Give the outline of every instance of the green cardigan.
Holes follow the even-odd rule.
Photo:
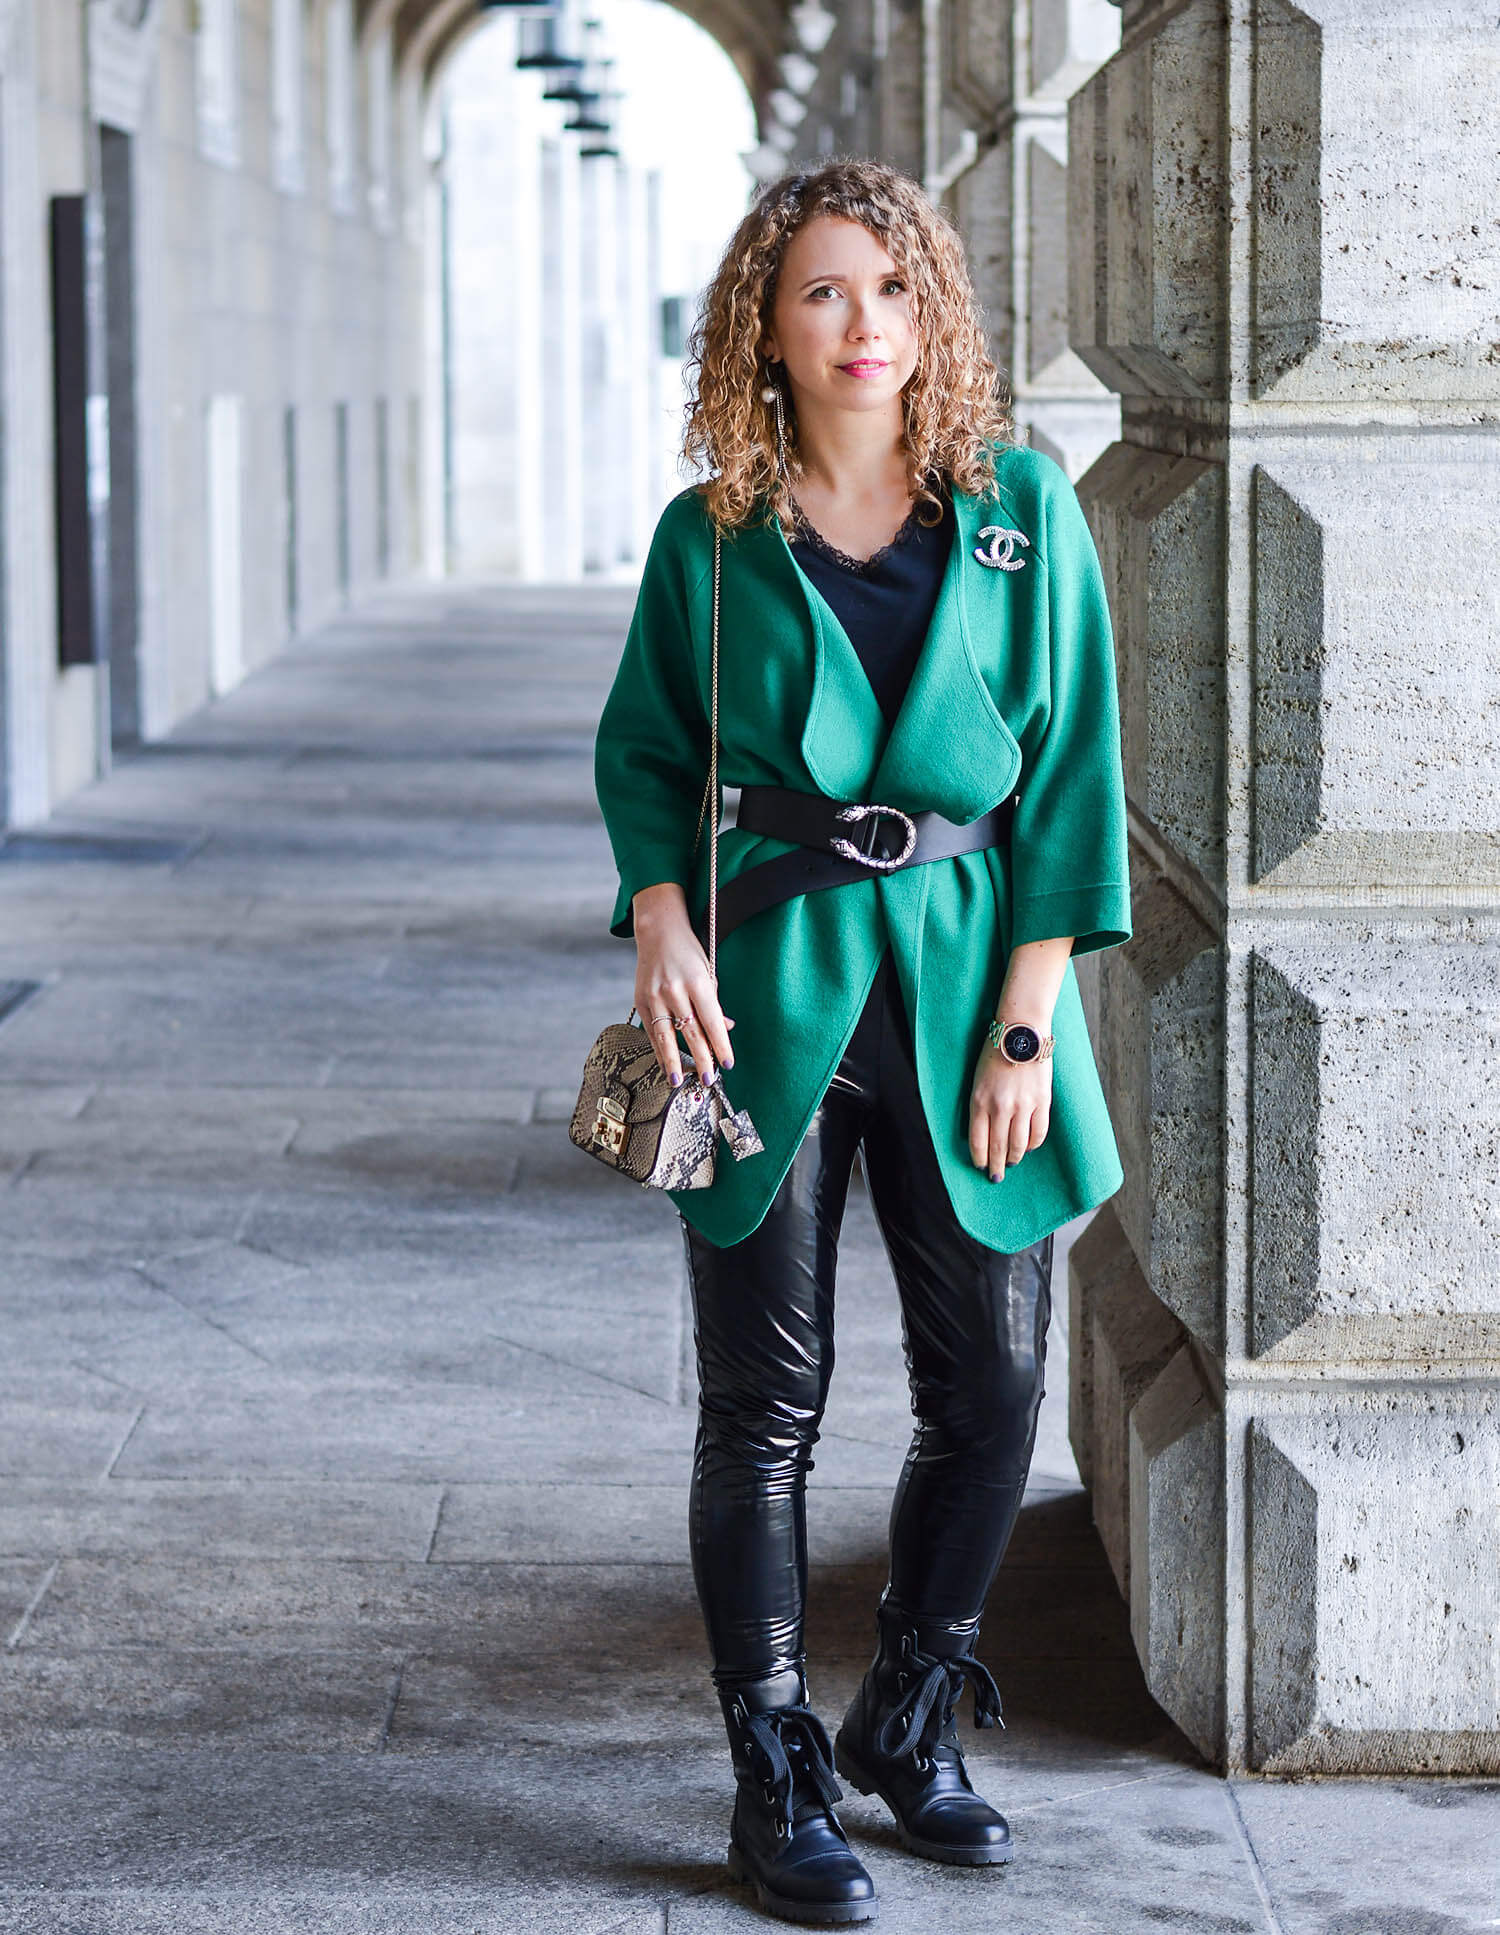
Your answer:
[[[911,1024],[920,1092],[951,1202],[962,1227],[989,1248],[1017,1251],[1110,1196],[1124,1179],[1070,960],[1055,1009],[1053,1101],[1047,1138],[995,1183],[972,1163],[967,1141],[969,1092],[1013,945],[1073,934],[1073,955],[1125,942],[1132,932],[1119,726],[1111,628],[1098,558],[1077,497],[1059,466],[1029,447],[1000,449],[995,493],[980,499],[955,491],[956,536],[923,650],[897,719],[888,727],[850,640],[772,521],[726,532],[722,556],[720,659],[720,784],[771,784],[971,821],[1016,791],[1011,844],[799,896],[756,915],[725,937],[717,952],[721,1006],[736,1022],[727,1092],[755,1121],[766,1150],[736,1163],[722,1147],[710,1187],[671,1193],[683,1216],[721,1247],[747,1236],[762,1220],[849,1041],[888,941]],[[692,851],[709,758],[712,526],[696,486],[670,501],[657,524],[618,669],[599,723],[595,753],[596,790],[621,880],[610,932],[632,936],[632,895],[655,882],[680,882],[700,931],[707,897],[707,843]],[[720,883],[790,844],[729,827],[719,838]],[[979,540],[980,529],[995,524],[1018,536]],[[981,563],[975,551],[1010,560],[1010,570]]]

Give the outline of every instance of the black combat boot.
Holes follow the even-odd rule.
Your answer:
[[[878,1909],[874,1883],[849,1846],[832,1804],[843,1797],[832,1773],[827,1732],[807,1703],[807,1688],[799,1673],[790,1672],[720,1695],[735,1768],[736,1792],[728,1856],[731,1877],[751,1883],[761,1908],[784,1919],[806,1923],[850,1923],[874,1920]]]
[[[977,1634],[959,1635],[913,1623],[886,1602],[878,1610],[879,1648],[835,1738],[835,1767],[861,1793],[879,1795],[893,1811],[902,1843],[915,1854],[959,1866],[1009,1862],[1014,1850],[1007,1821],[972,1789],[953,1718],[966,1683],[973,1687],[975,1727],[1003,1723],[998,1689],[988,1670],[971,1656]]]

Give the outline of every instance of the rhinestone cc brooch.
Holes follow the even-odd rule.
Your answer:
[[[1015,571],[1022,568],[1027,560],[1014,555],[1016,544],[1029,549],[1029,540],[1022,531],[998,526],[985,526],[978,532],[979,537],[989,543],[976,545],[973,556],[983,565],[1006,571]],[[1003,542],[1003,554],[998,550]]]

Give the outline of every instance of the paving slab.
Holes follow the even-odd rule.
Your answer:
[[[1431,1779],[1385,1781],[1236,1782],[1233,1801],[1263,1876],[1281,1935],[1471,1935],[1500,1927],[1500,1782]]]
[[[192,1243],[236,1239],[253,1203],[253,1189],[226,1179],[186,1181],[180,1176],[163,1177],[147,1192],[131,1181],[104,1180],[81,1188],[75,1178],[36,1176],[28,1164],[0,1192],[0,1252],[62,1256],[94,1255],[102,1259],[146,1261],[154,1256]]]
[[[732,1785],[686,1546],[696,1396],[679,1221],[669,1201],[623,1185],[567,1142],[575,1070],[599,1026],[628,1009],[634,953],[604,930],[616,882],[592,796],[592,731],[633,603],[629,587],[391,587],[88,787],[0,869],[0,977],[42,985],[0,1028],[0,1930],[36,1935],[666,1935],[768,1926],[723,1870]],[[1058,1232],[1054,1319],[1032,1481],[986,1617],[983,1651],[1001,1683],[1007,1728],[966,1734],[976,1776],[1013,1818],[1019,1859],[1004,1873],[942,1870],[904,1855],[879,1804],[850,1796],[844,1818],[879,1882],[886,1931],[1467,1935],[1500,1925],[1493,1859],[1500,1795],[1486,1782],[1222,1783],[1148,1696],[1066,1439],[1065,1249],[1074,1227]],[[818,1709],[835,1722],[871,1654],[893,1488],[912,1431],[896,1293],[857,1172],[840,1257],[838,1366],[808,1493],[810,1677]]]
[[[258,1560],[267,1556],[424,1560],[430,1556],[449,1493],[440,1484],[312,1481],[280,1484],[243,1479],[138,1481],[116,1477],[89,1484],[71,1483],[51,1477],[9,1478],[0,1492],[0,1554],[50,1551],[74,1556],[163,1557]]]
[[[93,1648],[58,1654],[40,1646],[0,1654],[0,1765],[10,1762],[12,1750],[86,1742],[92,1750],[112,1750],[129,1762],[137,1748],[219,1742],[238,1754],[278,1748],[317,1752],[340,1748],[372,1755],[381,1747],[401,1673],[401,1654],[372,1647],[355,1652],[267,1652],[253,1657],[238,1649]]]
[[[409,1385],[393,1380],[269,1376],[244,1393],[195,1392],[182,1407],[150,1406],[114,1469],[126,1477],[378,1478],[392,1480],[492,1478],[517,1465],[535,1479],[617,1481],[629,1476],[660,1483],[682,1473],[693,1442],[693,1418],[687,1411],[620,1390],[602,1398],[526,1396],[457,1383]]]
[[[44,1362],[22,1384],[13,1369],[0,1385],[0,1479],[34,1476],[102,1478],[113,1466],[144,1408],[137,1394],[113,1380],[72,1366],[71,1373],[58,1371]]]

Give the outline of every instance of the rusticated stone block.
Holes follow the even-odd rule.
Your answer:
[[[1152,1695],[1207,1757],[1218,1758],[1223,1751],[1224,1569],[1225,1535],[1223,1420],[1187,1345],[1176,1353],[1135,1406],[1130,1420],[1131,1632]]]
[[[1100,1023],[1096,1059],[1124,1172],[1124,1182],[1110,1203],[1142,1261],[1149,1259],[1151,1224],[1150,1185],[1151,989],[1134,970],[1125,948],[1101,953],[1095,970]],[[1132,849],[1132,914],[1144,897],[1136,866],[1136,849]]]
[[[1255,11],[1255,57],[1253,65],[1252,178],[1249,202],[1256,255],[1256,330],[1253,348],[1256,384],[1263,391],[1304,358],[1317,337],[1323,205],[1320,192],[1322,35],[1307,14],[1281,0],[1261,0]]]
[[[1071,478],[1079,478],[1119,436],[1119,406],[1070,348],[1068,337],[1066,254],[1067,173],[1065,124],[1058,118],[1045,122],[1023,124],[1016,129],[1017,181],[1025,237],[1018,253],[1025,326],[1017,341],[1017,415],[1028,426],[1031,441],[1059,460]]]
[[[1066,306],[1066,143],[1062,117],[1012,118],[956,182],[949,198],[964,238],[975,286],[985,314],[988,345],[1013,390],[1018,437],[1052,456],[1073,479],[1079,477],[1118,433],[1119,407],[1068,347]]]
[[[1070,387],[1092,387],[1094,380],[1073,355],[1068,344],[1066,253],[1067,169],[1065,152],[1059,156],[1050,151],[1047,140],[1039,135],[1025,142],[1027,237],[1027,379],[1032,385],[1054,383]]]
[[[1014,6],[1026,0],[1009,0],[1009,5],[992,0],[955,0],[946,10],[947,40],[946,80],[957,101],[971,115],[982,122],[994,119],[1008,106],[1013,93],[1013,60]]]
[[[1104,1217],[1110,1213],[1107,1206],[1096,1213],[1068,1251],[1068,1435],[1081,1480],[1087,1488],[1092,1486],[1094,1465],[1093,1333],[1090,1312],[1096,1284],[1108,1278],[1116,1248],[1114,1229],[1099,1228]]]
[[[1495,350],[1495,286],[1500,267],[1492,215],[1500,158],[1493,102],[1500,96],[1500,49],[1493,13],[1472,5],[1419,8],[1394,4],[1350,7],[1341,0],[1260,0],[1255,11],[1249,184],[1245,188],[1254,262],[1252,376],[1256,394],[1289,399],[1500,397],[1500,359]]]
[[[1491,1076],[1500,1053],[1500,933],[1432,940],[1400,922],[1325,922],[1259,931],[1251,963],[1251,1340],[1254,1353],[1271,1358],[1382,1366],[1394,1358],[1424,1366],[1500,1362],[1500,1093]]]
[[[1213,883],[1224,877],[1225,697],[1223,633],[1224,480],[1222,469],[1198,460],[1117,442],[1081,478],[1078,487],[1096,541],[1110,601],[1116,644],[1126,790],[1163,836]]]
[[[1223,129],[1226,14],[1219,0],[1192,0],[1151,33],[1131,40],[1070,101],[1069,269],[1073,347],[1099,378],[1122,394],[1198,398],[1220,392],[1226,369],[1227,324],[1225,257],[1229,222]]]
[[[1500,1422],[1494,1392],[1385,1391],[1256,1420],[1249,1445],[1251,1695],[1249,1764],[1267,1773],[1416,1771],[1471,1774],[1500,1771],[1500,1656],[1494,1641],[1496,1501],[1500,1496]]]
[[[1182,1328],[1149,1288],[1111,1205],[1103,1206],[1070,1251],[1070,1409],[1076,1454],[1090,1490],[1093,1517],[1122,1594],[1130,1593],[1130,1461],[1128,1427],[1131,1410],[1185,1340]]]
[[[1254,874],[1280,885],[1500,885],[1500,582],[1474,564],[1492,545],[1491,452],[1462,437],[1388,433],[1377,441],[1341,436],[1334,451],[1267,445],[1253,475],[1254,635],[1252,797]]]
[[[1496,246],[1492,222],[1484,220],[1500,165],[1492,103],[1500,92],[1500,52],[1491,17],[1473,5],[1420,10],[1393,4],[1354,8],[1339,0],[1257,0],[1249,43],[1246,172],[1230,181],[1223,161],[1229,111],[1224,8],[1201,3],[1130,10],[1125,49],[1074,95],[1070,104],[1073,177],[1071,280],[1075,348],[1120,393],[1195,396],[1220,393],[1226,376],[1230,219],[1247,223],[1252,323],[1244,378],[1254,395],[1289,400],[1496,398],[1500,393],[1494,322]]]
[[[1154,1293],[1212,1352],[1224,1349],[1222,1222],[1224,1195],[1223,1122],[1224,1096],[1224,964],[1218,947],[1203,952],[1152,997],[1150,1028],[1150,1244],[1146,1254]]]
[[[962,233],[976,292],[983,310],[988,347],[1001,371],[1013,376],[1015,349],[1013,267],[1012,144],[1006,136],[982,153],[975,165],[960,177],[949,197]]]
[[[1133,936],[1125,946],[1102,956],[1098,969],[1098,1063],[1126,1176],[1112,1204],[1155,1295],[1210,1349],[1222,1349],[1223,1077],[1224,967],[1216,936],[1146,853],[1131,848]]]

